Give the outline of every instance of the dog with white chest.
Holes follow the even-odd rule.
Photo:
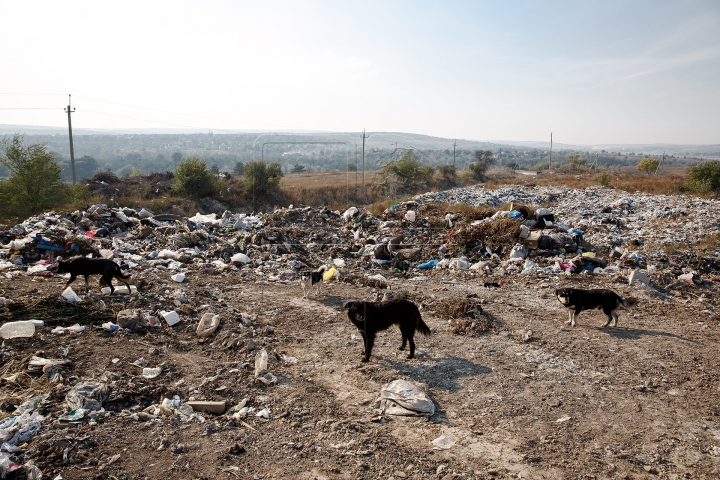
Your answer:
[[[303,298],[307,298],[314,288],[317,296],[320,292],[320,287],[323,281],[324,273],[329,269],[325,266],[320,266],[317,270],[310,272],[301,272],[300,277],[300,281],[303,292]]]

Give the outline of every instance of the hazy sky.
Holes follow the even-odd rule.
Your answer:
[[[475,140],[548,140],[551,131],[556,142],[581,144],[616,143],[720,143],[720,0],[520,1],[176,1],[0,1],[0,46],[0,124],[66,125],[67,94],[72,93],[74,128],[156,127],[196,127],[210,130],[287,129],[407,132]]]

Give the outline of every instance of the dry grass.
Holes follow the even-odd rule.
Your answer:
[[[601,169],[597,171],[564,171],[542,172],[536,175],[524,175],[518,174],[510,178],[505,172],[491,173],[489,181],[485,184],[485,188],[492,189],[505,185],[520,184],[531,184],[545,186],[561,186],[580,189],[600,185],[598,174],[606,174],[607,187],[632,192],[639,192],[653,194],[672,194],[683,193],[683,186],[687,179],[687,169],[683,167],[675,167],[667,168],[662,174],[656,175],[639,174],[633,166],[609,169]]]

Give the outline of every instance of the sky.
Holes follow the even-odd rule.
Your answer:
[[[67,126],[68,93],[72,95],[72,128],[197,128],[217,132],[251,130],[315,130],[345,132],[403,132],[480,141],[548,141],[552,131],[555,142],[584,145],[632,143],[720,144],[720,0],[522,1],[239,1],[14,1],[0,0],[0,124]]]

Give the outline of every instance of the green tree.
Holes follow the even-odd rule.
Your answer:
[[[178,164],[182,159],[183,157],[182,153],[178,152],[174,152],[171,156],[171,158],[174,164]]]
[[[469,175],[466,175],[470,180],[481,181],[485,180],[485,176],[488,169],[495,163],[495,159],[491,150],[487,150],[483,151],[479,150],[474,153],[476,161],[468,164],[467,168]]]
[[[356,163],[347,163],[346,168],[347,171],[355,172],[358,171],[358,168]]]
[[[567,163],[571,168],[580,169],[584,168],[586,165],[586,159],[575,154],[568,157]]]
[[[245,168],[245,164],[243,162],[237,161],[233,169],[233,174],[241,176],[242,175],[244,175]]]
[[[256,196],[261,196],[278,190],[281,179],[283,175],[281,165],[276,162],[270,163],[259,161],[252,161],[245,164],[244,175],[244,190],[246,194]]]
[[[380,174],[383,178],[388,178],[394,175],[401,184],[408,185],[425,182],[430,180],[434,174],[434,170],[432,166],[423,166],[412,149],[408,150],[396,161],[386,163],[381,169]]]
[[[174,171],[174,178],[173,188],[174,190],[191,198],[199,198],[208,196],[212,194],[214,189],[214,176],[208,168],[205,161],[196,156],[193,156],[180,161]]]
[[[86,155],[75,160],[76,179],[92,178],[99,168],[99,164],[95,158]],[[68,179],[72,179],[72,166],[70,161],[66,160],[66,161],[61,162],[62,170],[62,176]]]
[[[301,173],[305,171],[305,166],[301,164],[295,164],[293,168],[291,169],[290,173]]]
[[[636,168],[638,171],[645,172],[648,174],[652,173],[656,171],[660,163],[658,159],[652,158],[645,158],[638,163]]]
[[[691,167],[688,170],[688,182],[694,190],[701,193],[720,192],[720,161],[715,160]]]
[[[62,168],[48,150],[45,144],[32,144],[27,147],[24,143],[24,135],[16,134],[12,137],[3,138],[0,142],[0,164],[6,167],[9,173],[8,179],[2,182],[1,188],[4,193],[5,198],[3,203],[8,212],[23,215],[34,214],[56,206],[64,201],[65,187],[61,177]]]

